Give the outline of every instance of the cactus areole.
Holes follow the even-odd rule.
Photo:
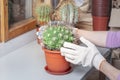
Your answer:
[[[44,47],[50,50],[59,50],[60,48],[61,47],[62,47],[64,42],[66,41],[69,42],[73,42],[74,40],[74,39],[71,29],[70,29],[64,25],[49,25],[45,30],[43,33],[43,44],[46,46]]]

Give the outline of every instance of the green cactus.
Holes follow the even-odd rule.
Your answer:
[[[43,33],[43,42],[45,45],[47,49],[54,50],[58,50],[61,48],[59,47],[63,47],[62,46],[65,41],[69,42],[73,42],[74,40],[73,34],[72,33],[70,29],[63,25],[51,25],[53,26],[48,26]]]
[[[36,12],[38,17],[38,21],[43,22],[49,22],[50,20],[50,14],[51,10],[52,10],[50,6],[48,5],[42,4],[44,5],[41,5],[36,8]]]
[[[75,6],[73,2],[71,1],[65,0],[67,1],[63,1],[59,7],[59,11],[58,11],[60,15],[59,15],[62,21],[64,21],[68,23],[75,23],[79,21],[79,15],[80,17],[79,12],[79,8]]]

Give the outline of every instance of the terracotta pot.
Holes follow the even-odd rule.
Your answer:
[[[108,25],[109,17],[103,17],[93,16],[93,30],[96,31],[106,31],[108,27]]]
[[[69,61],[68,63],[62,55],[61,57],[61,53],[58,51],[54,51],[48,50],[44,48],[43,49],[45,53],[46,62],[47,66],[47,71],[52,74],[66,74],[70,72],[71,71],[71,67]],[[46,69],[46,68],[45,67],[45,69]]]
[[[39,25],[42,26],[46,24],[48,23],[46,22],[41,22],[40,20]]]

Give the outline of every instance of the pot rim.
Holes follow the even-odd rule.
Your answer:
[[[45,48],[41,48],[46,52],[49,52],[54,54],[57,53],[55,54],[60,54],[62,52],[55,50],[50,50]]]

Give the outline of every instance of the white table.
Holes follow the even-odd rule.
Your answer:
[[[0,80],[82,80],[87,74],[91,69],[90,67],[83,68],[82,66],[73,66],[73,71],[71,73],[64,75],[52,75],[48,73],[44,70],[45,64],[46,66],[44,54],[42,50],[41,49],[40,45],[37,44],[37,41],[34,41],[27,45],[10,53],[7,55],[0,58]],[[102,53],[102,54],[107,56],[109,52],[109,49],[99,48],[101,53]]]

